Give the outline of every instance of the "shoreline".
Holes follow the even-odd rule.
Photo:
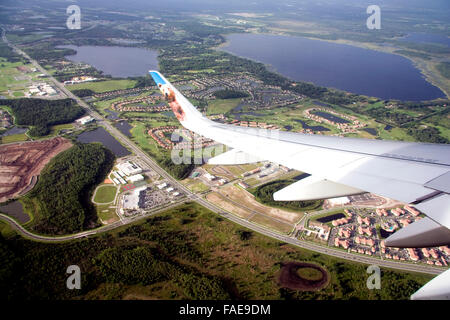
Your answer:
[[[303,38],[311,40],[323,41],[336,44],[348,45],[364,49],[377,51],[379,52],[397,55],[407,59],[411,62],[414,68],[418,70],[426,82],[436,87],[443,93],[444,97],[433,99],[431,100],[446,99],[450,99],[450,83],[448,87],[441,83],[447,81],[441,75],[437,74],[438,71],[431,70],[435,64],[439,63],[433,57],[431,61],[426,61],[419,58],[414,58],[394,52],[396,50],[401,50],[401,48],[389,47],[382,47],[361,42],[356,42],[343,39],[333,40],[329,40],[311,37],[297,36]],[[223,35],[227,41],[213,48],[236,56],[263,64],[266,66],[272,67],[272,70],[268,68],[268,71],[277,73],[290,80],[297,81],[284,75],[283,75],[277,71],[269,64],[251,58],[240,56],[225,50],[223,48],[227,46],[230,42],[226,37],[226,35]],[[296,37],[296,36],[278,31],[276,32],[250,32],[247,34],[272,35],[279,35],[283,36]],[[372,97],[362,94],[357,93],[342,89],[338,89],[333,87],[323,86],[329,89],[343,91],[351,94],[355,94],[372,98]],[[303,82],[310,82],[317,86],[321,86],[309,81],[300,81]],[[373,97],[379,99],[386,99],[379,97]],[[419,100],[422,101],[432,101],[430,100]],[[391,99],[395,101],[399,99]]]

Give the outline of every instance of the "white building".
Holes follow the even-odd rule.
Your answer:
[[[93,117],[89,116],[86,116],[76,120],[76,122],[81,124],[84,125],[88,123],[93,122],[95,119]]]
[[[159,190],[160,190],[166,187],[167,185],[167,183],[163,183],[159,185],[157,185],[157,186]]]
[[[123,209],[132,210],[134,210],[139,208],[139,196],[140,192],[146,190],[147,186],[142,186],[144,187],[137,188],[133,190],[127,194],[123,197]]]
[[[138,175],[134,175],[127,178],[127,179],[130,183],[134,183],[139,181],[143,181],[144,180],[144,176],[140,174],[136,174]]]
[[[125,175],[130,176],[138,174],[142,172],[142,169],[137,165],[128,161],[117,165],[117,168],[122,171]]]
[[[216,179],[216,177],[208,173],[205,173],[204,176],[207,180],[212,181],[215,179]]]
[[[174,190],[174,188],[172,187],[170,187],[165,190],[168,192],[170,192]]]
[[[349,204],[350,202],[349,198],[347,197],[340,197],[336,198],[328,199],[330,205],[342,205]]]

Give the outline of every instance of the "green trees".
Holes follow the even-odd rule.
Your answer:
[[[254,189],[248,190],[255,195],[256,199],[262,203],[272,206],[304,211],[318,209],[322,204],[322,200],[302,201],[291,201],[281,202],[273,200],[273,193],[295,182],[296,181],[284,180],[277,181],[273,181],[265,184]]]
[[[60,124],[70,123],[84,114],[85,112],[82,107],[75,105],[74,101],[70,99],[54,100],[32,99],[22,98],[24,99],[10,100],[3,100],[2,103],[10,106],[14,114],[15,120],[18,125],[33,126],[29,133],[33,136],[44,136],[50,132],[49,126]]]
[[[102,181],[112,167],[114,159],[113,153],[99,144],[78,144],[55,157],[44,169],[36,186],[25,199],[27,206],[37,211],[37,218],[34,227],[35,231],[51,234],[59,234],[72,233],[83,230],[90,223],[96,222],[97,218],[89,196],[95,185]]]
[[[77,89],[72,91],[73,94],[79,97],[84,97],[91,96],[95,94],[95,92],[90,89]]]

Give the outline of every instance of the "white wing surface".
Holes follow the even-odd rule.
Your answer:
[[[303,200],[334,197],[365,192],[370,192],[410,204],[425,213],[428,217],[400,230],[386,240],[386,244],[395,247],[427,247],[450,244],[450,145],[333,137],[242,127],[214,122],[203,116],[166,78],[156,71],[149,71],[182,125],[189,130],[233,148],[231,153],[211,162],[223,163],[224,159],[230,159],[230,165],[235,161],[242,161],[242,154],[250,155],[255,159],[268,160],[310,174],[311,176],[275,193],[273,197],[277,200]]]

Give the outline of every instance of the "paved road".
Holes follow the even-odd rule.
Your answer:
[[[8,41],[6,38],[4,29],[2,27],[2,39],[6,43],[18,53],[27,59],[41,72],[47,75],[52,82],[64,93],[69,97],[77,101],[77,103],[85,109],[89,115],[96,119],[99,124],[103,126],[120,142],[132,151],[144,162],[156,172],[169,181],[172,185],[185,193],[189,199],[238,224],[269,237],[306,249],[344,259],[367,264],[375,264],[381,267],[385,267],[402,270],[432,274],[439,274],[445,271],[445,269],[432,266],[383,260],[371,257],[366,257],[348,253],[342,250],[326,247],[313,243],[296,239],[262,227],[257,224],[242,219],[227,212],[193,193],[171,176],[164,170],[152,159],[117,129],[108,122],[99,114],[95,111],[91,109],[89,105],[66,89],[63,84],[58,81],[34,60],[21,50]],[[24,228],[12,219],[0,213],[0,219],[7,222],[15,229],[27,237],[36,240],[50,242],[57,242],[76,239],[111,230],[125,224],[131,223],[146,216],[139,217],[122,221],[97,229],[61,237],[50,237],[34,234]]]

